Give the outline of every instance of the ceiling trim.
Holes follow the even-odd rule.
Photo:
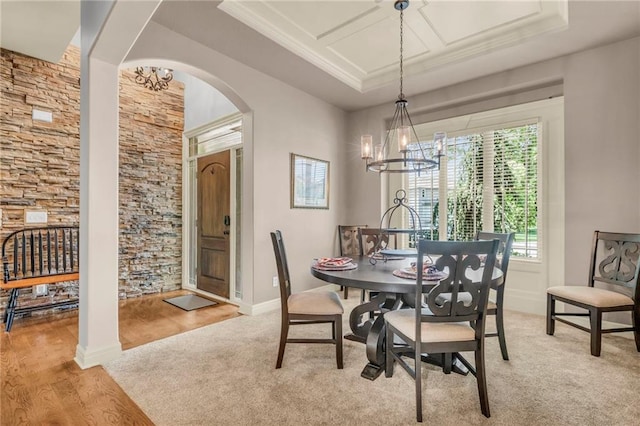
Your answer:
[[[248,2],[232,1],[224,1],[217,7],[267,37],[275,41],[292,52],[313,64],[356,90],[362,92],[362,84],[363,72],[357,69],[347,70],[313,51],[301,41],[304,38],[308,38],[310,34],[300,31],[299,38],[284,31],[270,20],[256,13],[257,8],[265,15],[276,21],[278,16],[262,2],[252,3],[250,7]]]
[[[278,8],[279,3],[266,0],[251,1],[223,0],[218,8],[361,93],[365,93],[385,86],[398,79],[397,47],[390,41],[398,23],[398,12],[386,2],[369,1],[345,13],[344,23],[313,2],[295,4],[295,8],[288,9]],[[568,0],[532,0],[525,3],[509,3],[493,2],[464,4],[457,2],[414,0],[415,6],[405,13],[405,76],[409,77],[443,66],[512,46],[537,36],[568,29]],[[360,48],[355,48],[356,40],[370,43]],[[308,18],[315,11],[319,16],[314,17],[315,21]],[[461,13],[457,20],[451,13]],[[413,53],[407,54],[413,48]]]

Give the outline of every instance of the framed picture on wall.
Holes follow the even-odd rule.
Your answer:
[[[329,162],[309,157],[299,155],[292,153],[290,155],[290,163],[291,173],[290,178],[291,208],[329,209],[329,186],[330,166]]]

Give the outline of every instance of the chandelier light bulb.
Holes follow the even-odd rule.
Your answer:
[[[407,126],[402,126],[398,128],[398,151],[402,153],[406,152],[411,139],[411,129]]]
[[[361,158],[363,159],[367,159],[367,160],[372,158],[372,135],[362,135],[361,140]]]

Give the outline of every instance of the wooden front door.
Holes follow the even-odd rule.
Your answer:
[[[230,252],[229,233],[231,228],[230,217],[230,151],[228,150],[198,159],[197,192],[198,215],[197,219],[198,239],[197,288],[229,299]]]

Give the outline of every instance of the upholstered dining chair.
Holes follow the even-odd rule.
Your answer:
[[[391,240],[393,248],[397,248],[397,235],[383,232],[380,228],[366,228],[359,228],[358,233],[358,237],[363,256],[371,256],[375,254],[376,248],[381,249],[387,248]],[[363,289],[361,299],[362,303],[366,298],[366,290]],[[378,292],[369,292],[370,297],[374,296]],[[375,314],[370,311],[371,318]]]
[[[362,252],[366,257],[374,254],[377,247],[386,248],[389,244],[390,238],[392,242],[393,248],[397,248],[397,239],[396,235],[383,232],[382,233],[380,228],[359,228],[359,239]],[[378,245],[380,238],[382,241]]]
[[[498,233],[483,231],[479,231],[476,235],[476,240],[491,240],[496,239],[500,241],[498,252],[498,259],[495,265],[502,271],[503,277],[503,283],[495,288],[495,300],[490,297],[487,308],[487,315],[494,315],[496,322],[496,332],[489,333],[485,333],[485,337],[498,337],[502,357],[505,361],[509,359],[507,350],[504,326],[503,308],[504,302],[504,294],[509,263],[512,246],[515,237],[515,233]],[[441,294],[439,299],[443,300],[450,296],[447,294]]]
[[[469,370],[476,377],[481,409],[486,418],[490,416],[484,357],[484,335],[487,303],[499,241],[473,241],[463,242],[418,240],[417,277],[414,304],[421,309],[402,309],[389,312],[384,315],[386,330],[386,357],[385,376],[392,377],[395,362],[402,366],[415,381],[416,417],[418,422],[422,422],[421,353],[442,354],[453,353]],[[423,303],[423,288],[424,259],[426,255],[437,257],[435,268],[446,275],[426,294],[426,307]],[[473,351],[475,355],[475,368],[457,352]],[[449,293],[451,298],[439,302],[438,296],[443,293]],[[414,359],[413,368],[408,364],[407,357]],[[481,258],[486,256],[483,268]]]
[[[358,257],[363,255],[358,232],[359,228],[364,228],[368,225],[338,225],[340,256],[349,256]],[[344,299],[348,299],[349,286],[344,286],[341,288],[344,292]]]
[[[593,236],[588,286],[555,286],[547,289],[547,318],[546,331],[549,336],[554,334],[556,320],[590,333],[591,355],[600,357],[601,351],[602,334],[617,332],[634,331],[636,348],[640,353],[640,234],[602,232],[596,230]],[[629,327],[602,329],[602,317],[604,312],[630,311],[633,326]],[[579,312],[557,313],[555,305],[556,301],[582,308],[588,312]],[[567,316],[589,316],[589,328],[563,318]]]
[[[507,348],[504,327],[504,318],[503,314],[504,296],[507,275],[512,246],[515,237],[515,233],[499,233],[479,231],[476,236],[476,240],[489,240],[498,239],[500,243],[498,251],[498,259],[495,264],[503,273],[503,283],[497,287],[495,293],[495,300],[490,299],[488,303],[487,312],[488,315],[495,315],[496,321],[496,333],[486,333],[484,337],[498,337],[501,353],[504,360],[509,360]]]
[[[279,281],[281,304],[281,332],[276,367],[281,369],[286,343],[328,343],[336,345],[336,360],[338,369],[343,369],[342,316],[344,310],[338,295],[334,292],[306,292],[292,295],[290,277],[284,243],[281,232],[277,230],[271,233],[271,237],[275,254]],[[308,338],[288,338],[289,327],[294,325],[317,324],[320,323],[332,323],[332,339]]]

